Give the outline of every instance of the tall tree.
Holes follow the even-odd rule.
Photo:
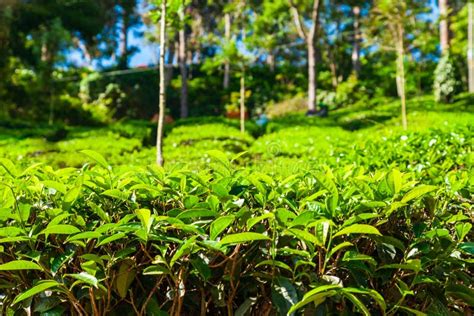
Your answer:
[[[468,44],[467,43],[468,49],[467,53],[468,65],[468,90],[470,93],[474,93],[474,3],[468,3]]]
[[[227,46],[230,41],[231,41],[231,28],[232,24],[231,9],[232,8],[231,4],[231,0],[229,0],[229,4],[228,5],[224,7],[224,28],[225,42]],[[230,60],[226,59],[224,61],[224,72],[223,85],[224,89],[228,89],[230,81]]]
[[[396,77],[397,91],[401,101],[401,109],[402,125],[405,130],[407,128],[406,95],[405,55],[407,47],[406,43],[411,37],[410,30],[416,29],[417,21],[417,17],[422,7],[422,1],[416,0],[405,1],[401,0],[376,0],[368,19],[370,40],[377,47],[384,50],[395,52],[396,58]]]
[[[161,0],[160,21],[160,47],[159,70],[159,115],[158,119],[157,128],[156,151],[157,149],[156,161],[158,165],[163,166],[164,162],[163,153],[163,136],[164,118],[166,107],[166,100],[165,73],[165,62],[166,24],[167,4],[167,0]]]
[[[299,36],[306,43],[307,55],[308,79],[308,97],[307,106],[309,112],[314,112],[316,109],[316,91],[317,87],[316,68],[316,48],[318,17],[320,2],[319,0],[305,1],[296,1],[290,0],[290,8],[293,15],[294,22]],[[304,14],[307,12],[311,13],[308,15]]]
[[[361,41],[360,18],[361,8],[357,5],[352,6],[353,18],[353,46],[351,60],[352,58],[352,65],[354,74],[359,77],[360,72],[361,68],[360,59],[360,47]]]
[[[249,39],[250,46],[258,51],[259,58],[263,57],[271,72],[274,72],[278,57],[279,51],[283,48],[287,48],[291,40],[294,40],[288,32],[287,26],[287,22],[291,17],[286,4],[284,1],[263,1],[260,3],[250,3],[250,10],[255,14],[255,19],[252,23],[251,37]]]
[[[48,120],[49,126],[53,124],[54,119],[53,80],[52,76],[55,64],[60,58],[59,52],[70,43],[70,34],[64,28],[60,19],[56,18],[46,25],[41,25],[39,29],[35,34],[38,38],[37,41],[39,45],[37,47],[40,51],[40,69],[42,89],[46,95],[45,99],[49,104],[49,115]]]
[[[140,24],[141,22],[140,16],[137,11],[137,0],[117,0],[117,14],[119,17],[117,20],[118,31],[119,35],[119,49],[118,66],[123,69],[128,68],[129,60],[131,55],[136,51],[136,47],[129,47],[129,36],[128,34],[131,29],[132,28]]]
[[[179,28],[179,44],[178,59],[180,71],[181,79],[180,109],[180,114],[181,118],[186,118],[188,115],[188,81],[187,64],[188,60],[187,55],[187,45],[186,22],[186,14],[187,6],[185,1],[181,1],[181,5],[178,14],[180,23]]]
[[[444,54],[448,52],[449,50],[449,11],[448,0],[439,0],[439,16],[440,14],[439,21],[440,43],[441,53]]]

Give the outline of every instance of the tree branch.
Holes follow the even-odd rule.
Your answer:
[[[296,7],[293,1],[290,1],[291,10],[293,15],[295,25],[299,36],[304,40],[306,40],[307,36],[305,31],[302,25],[301,18],[297,8]],[[316,0],[316,1],[320,2],[317,0]]]

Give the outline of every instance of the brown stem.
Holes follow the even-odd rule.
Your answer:
[[[130,299],[129,303],[130,303],[133,309],[137,316],[138,314],[139,316],[139,311],[135,304],[132,292],[130,295]]]
[[[230,279],[231,293],[228,298],[227,305],[227,314],[228,316],[232,316],[233,314],[233,302],[240,282],[239,278],[236,283],[235,285],[234,282],[234,277],[236,266],[237,266],[238,258],[237,256],[236,256],[232,258],[232,265],[230,275]],[[239,250],[241,246],[239,243],[234,251],[234,253],[238,253]]]
[[[156,291],[159,287],[163,279],[164,278],[159,278],[156,283],[152,290],[150,292],[148,296],[143,305],[139,315],[145,315],[146,307]]]
[[[89,288],[89,294],[91,302],[91,303],[93,310],[93,315],[95,316],[99,316],[100,314],[97,307],[94,296],[93,287]]]
[[[207,306],[205,290],[202,287],[201,289],[201,307],[200,316],[205,316],[207,311]]]
[[[183,299],[184,295],[180,295],[179,290],[180,292],[179,286],[181,282],[183,282],[183,286],[184,288],[183,273],[185,269],[182,267],[179,272],[178,278],[177,281],[177,287],[178,291],[177,295],[178,299],[178,303],[175,316],[180,316],[183,303]],[[185,289],[184,290],[185,292]]]
[[[230,256],[225,256],[224,254],[225,259],[224,260],[217,264],[209,265],[210,268],[216,268],[221,266],[225,264],[226,262],[230,260],[237,254],[239,249],[236,247],[233,252]]]

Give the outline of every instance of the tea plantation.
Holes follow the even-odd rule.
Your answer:
[[[165,168],[154,165],[154,124],[137,121],[124,122],[102,127],[48,127],[19,122],[4,124],[0,133],[0,315],[45,315],[334,315],[470,315],[474,312],[473,267],[474,262],[473,219],[474,174],[473,169],[474,114],[461,107],[430,106],[422,99],[409,104],[410,130],[404,131],[399,125],[398,104],[369,108],[337,110],[327,118],[309,118],[299,113],[272,119],[265,128],[248,122],[246,134],[240,134],[237,121],[218,118],[184,119],[167,126],[165,132]]]

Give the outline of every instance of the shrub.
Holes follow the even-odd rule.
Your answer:
[[[307,110],[307,100],[303,97],[299,96],[291,99],[268,105],[266,109],[266,112],[270,118],[282,116],[288,114],[298,112],[302,112]]]
[[[431,185],[419,183],[417,172],[396,169],[368,172],[362,167],[349,165],[335,169],[323,167],[285,177],[271,177],[252,168],[236,169],[222,152],[211,151],[209,168],[198,173],[184,169],[166,172],[155,166],[118,170],[112,169],[101,155],[91,151],[83,151],[92,162],[79,169],[70,168],[57,170],[36,165],[21,170],[7,159],[0,159],[0,273],[1,315],[28,308],[36,313],[118,315],[240,314],[277,313],[284,315],[298,312],[327,314],[335,310],[365,314],[444,313],[469,313],[473,302],[471,266],[473,251],[469,194],[462,191],[471,192],[467,170],[453,171],[447,178],[449,184]]]
[[[449,54],[445,54],[440,59],[434,73],[434,81],[433,88],[436,102],[441,102],[450,103],[453,99],[459,89],[461,84],[457,78],[457,73],[455,65],[451,59]]]

